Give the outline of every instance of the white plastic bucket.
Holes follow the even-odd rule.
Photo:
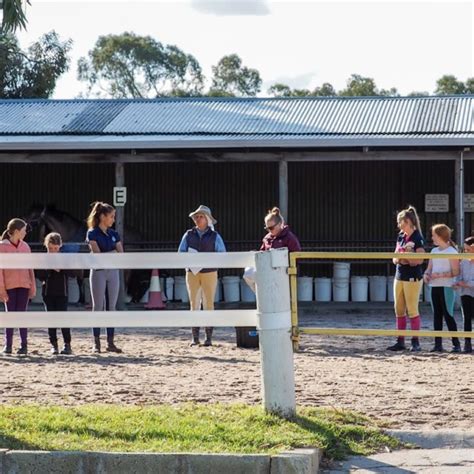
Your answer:
[[[394,302],[394,276],[389,276],[387,279],[387,300],[390,302]]]
[[[336,280],[349,280],[350,274],[350,266],[351,264],[347,262],[335,262],[333,265],[333,278]]]
[[[368,278],[360,276],[351,277],[351,301],[356,302],[364,302],[368,301]]]
[[[313,277],[297,277],[297,297],[298,301],[312,301],[313,291]]]
[[[189,302],[189,297],[186,284],[186,280],[184,276],[176,276],[174,279],[174,299],[178,301],[181,301],[186,303]]]
[[[79,302],[80,296],[80,291],[78,283],[77,278],[73,277],[75,278],[68,277],[68,303],[73,304],[75,304]]]
[[[323,302],[327,302],[331,301],[331,278],[326,278],[320,277],[322,278],[314,278],[314,285],[315,301]]]
[[[370,276],[369,279],[370,297],[370,301],[377,302],[385,302],[387,298],[387,277],[383,276]]]
[[[425,284],[424,285],[424,292],[423,290],[424,296],[424,301],[428,303],[431,303],[431,293],[429,285]]]
[[[217,280],[216,289],[215,295],[214,302],[218,302],[222,300],[222,284],[221,279],[218,278]]]
[[[349,301],[349,279],[338,279],[334,278],[332,282],[333,297],[333,301],[338,302],[345,302]]]
[[[256,300],[256,296],[255,294],[244,279],[241,279],[240,283],[241,297],[241,301],[244,302],[255,302]]]
[[[236,276],[226,276],[222,278],[224,294],[224,298],[225,302],[236,302],[240,301],[240,277]]]
[[[160,287],[163,301],[165,301],[169,300],[169,301],[173,300],[174,286],[174,279],[171,277],[160,277]]]

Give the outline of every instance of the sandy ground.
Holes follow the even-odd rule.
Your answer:
[[[260,366],[258,349],[237,349],[234,329],[216,329],[214,347],[189,347],[189,329],[117,330],[117,344],[124,349],[124,354],[91,354],[91,338],[87,330],[73,330],[73,356],[50,356],[46,330],[31,331],[29,345],[30,353],[27,357],[7,356],[0,357],[0,403],[32,403],[68,405],[91,403],[116,403],[132,405],[187,402],[239,402],[255,404],[260,402]],[[355,410],[391,422],[393,427],[423,429],[432,427],[455,428],[471,428],[474,415],[474,356],[462,354],[429,354],[433,341],[422,340],[422,353],[390,353],[383,350],[393,340],[371,337],[347,338],[303,336],[300,352],[295,355],[297,402],[302,405],[335,407]],[[335,307],[322,306],[302,308],[301,324],[340,327],[393,327],[393,317],[389,306],[348,305]],[[426,306],[423,328],[431,325],[429,310]],[[15,331],[15,347],[18,343],[18,335]],[[450,348],[450,342],[445,340],[445,348]]]

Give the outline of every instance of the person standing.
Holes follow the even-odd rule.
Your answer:
[[[115,208],[109,204],[101,202],[95,202],[87,221],[89,229],[87,233],[86,240],[92,253],[123,253],[123,247],[120,236],[112,227],[115,221]],[[115,311],[119,293],[119,269],[92,269],[90,273],[90,283],[92,302],[92,311],[104,311],[106,308],[106,290],[108,299],[108,311]],[[114,344],[115,328],[107,328],[107,342],[106,351],[118,353],[123,352]],[[100,328],[93,328],[94,343],[93,350],[96,354],[101,352],[100,333]]]
[[[469,260],[462,260],[460,264],[460,274],[454,288],[459,291],[461,297],[461,301],[465,332],[472,332],[472,322],[474,318],[474,258]],[[474,254],[474,237],[472,236],[465,239],[464,244],[464,252],[470,254]],[[465,340],[464,353],[472,353],[472,343],[471,338],[466,338]]]
[[[42,283],[42,295],[46,311],[50,312],[55,311],[67,311],[68,307],[68,277],[78,278],[82,278],[83,270],[71,270],[49,269],[47,270],[38,270],[35,272],[36,276]],[[59,253],[62,246],[62,239],[60,234],[52,232],[45,237],[44,244],[49,254]],[[64,355],[72,355],[71,340],[71,330],[68,328],[61,328],[64,344],[60,353]],[[49,328],[48,333],[51,346],[51,352],[54,356],[59,354],[57,332],[57,328]]]
[[[226,252],[225,244],[221,236],[214,230],[214,226],[217,222],[212,215],[210,208],[201,204],[197,209],[189,214],[195,225],[194,227],[186,231],[181,240],[178,250],[178,252]],[[186,283],[190,301],[191,312],[201,310],[201,305],[206,310],[214,310],[214,302],[217,283],[217,269],[209,268],[188,268],[186,271]],[[192,339],[191,346],[196,346],[200,345],[200,327],[192,327]],[[205,335],[204,346],[212,346],[213,327],[205,327]]]
[[[453,316],[454,312],[455,294],[453,287],[459,274],[460,263],[458,259],[431,259],[424,274],[424,281],[429,285],[431,292],[431,303],[433,311],[433,324],[435,332],[443,330],[443,316],[449,331],[457,331],[457,326]],[[432,249],[431,254],[458,254],[455,244],[451,241],[451,229],[444,224],[437,224],[432,227],[432,238],[433,242],[436,247]],[[434,346],[431,352],[443,352],[442,337],[436,337]],[[461,352],[460,343],[458,337],[453,337],[452,340],[453,347],[451,352]]]
[[[28,306],[28,301],[36,296],[36,285],[34,273],[33,269],[0,269],[0,298],[5,304],[6,311],[10,312],[19,311],[26,311]],[[18,254],[19,253],[32,253],[29,245],[24,241],[27,231],[27,223],[20,218],[14,218],[8,222],[7,228],[3,233],[1,237],[0,248],[0,253]],[[5,345],[3,349],[3,354],[11,354],[13,341],[14,328],[5,328]],[[26,355],[28,351],[27,346],[28,329],[24,328],[19,329],[21,342],[20,347],[16,353],[20,355]]]
[[[400,230],[397,240],[395,253],[401,254],[399,258],[394,258],[393,262],[396,266],[396,272],[394,280],[394,306],[396,318],[396,327],[400,330],[406,330],[407,324],[407,312],[410,322],[411,330],[420,330],[421,322],[419,310],[419,301],[420,293],[423,283],[423,273],[422,266],[423,260],[413,259],[403,259],[403,253],[425,253],[424,242],[418,215],[414,206],[410,206],[397,214],[397,223]],[[404,336],[399,336],[395,344],[386,349],[392,351],[401,351],[406,349]],[[411,343],[411,352],[417,352],[421,350],[418,337],[413,337]]]

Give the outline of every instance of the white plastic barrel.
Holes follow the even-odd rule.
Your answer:
[[[327,302],[331,301],[331,278],[326,278],[321,277],[314,279],[314,285],[315,301],[322,302]]]
[[[333,301],[338,302],[345,302],[349,301],[349,280],[345,278],[341,279],[334,278],[332,282],[333,297]]]
[[[189,298],[187,289],[186,285],[186,281],[184,276],[176,276],[174,279],[174,299],[178,301],[181,301],[186,303],[189,302]]]
[[[74,278],[68,277],[68,303],[73,304],[75,304],[79,302],[80,296],[80,291],[78,283],[77,278],[73,277]]]
[[[226,276],[222,277],[224,297],[225,302],[236,302],[240,301],[240,277],[236,276]]]
[[[297,297],[298,301],[312,301],[313,293],[313,277],[297,277]]]
[[[243,278],[240,282],[241,297],[241,301],[244,302],[255,302],[256,300],[256,296],[255,294]]]
[[[337,280],[342,280],[344,279],[349,280],[350,274],[350,266],[351,264],[347,262],[335,262],[333,265],[333,278]]]
[[[389,276],[387,279],[387,300],[390,302],[394,302],[394,276]]]
[[[220,302],[222,299],[222,284],[221,279],[218,278],[217,281],[215,296],[214,300],[215,304],[216,302]]]
[[[387,277],[383,276],[369,276],[370,301],[377,302],[385,302],[387,299]]]
[[[368,299],[368,278],[360,276],[352,276],[350,282],[351,280],[351,301],[356,302],[366,302]]]

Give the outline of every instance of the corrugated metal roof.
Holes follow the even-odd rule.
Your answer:
[[[260,146],[269,146],[270,142],[288,142],[289,138],[299,143],[306,141],[353,139],[362,141],[373,138],[390,139],[420,139],[427,138],[466,139],[474,138],[474,95],[459,96],[413,97],[377,97],[271,98],[197,98],[142,100],[0,100],[0,143],[6,144],[8,136],[28,135],[30,141],[34,135],[63,137],[72,135],[102,137],[108,137],[118,141],[135,136],[148,136],[148,140],[169,145],[175,140],[191,141],[195,147],[211,141],[218,143],[237,140],[261,142]]]

